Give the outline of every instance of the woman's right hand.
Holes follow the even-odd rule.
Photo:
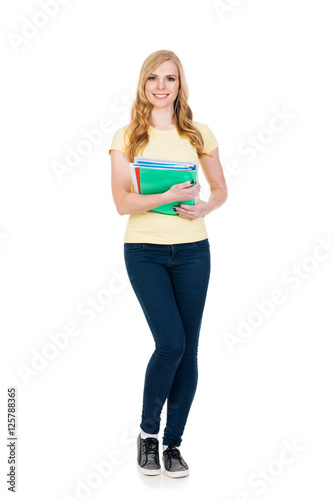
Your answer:
[[[181,201],[185,201],[190,200],[196,197],[200,191],[201,187],[198,182],[192,185],[190,180],[180,183],[172,185],[169,190],[165,192],[168,196],[170,198],[170,202]]]

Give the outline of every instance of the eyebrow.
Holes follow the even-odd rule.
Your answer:
[[[172,76],[177,77],[176,75],[166,75],[164,76],[168,77]],[[150,76],[158,76],[158,75],[151,73]]]

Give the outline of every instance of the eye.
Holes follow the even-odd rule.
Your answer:
[[[173,81],[175,81],[175,78],[173,77],[169,77],[166,79]],[[149,79],[147,80],[151,80],[157,78],[152,76],[147,78]]]

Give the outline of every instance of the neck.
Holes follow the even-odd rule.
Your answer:
[[[150,112],[149,121],[150,125],[156,128],[163,129],[174,128],[176,125],[174,114],[173,105],[172,105],[167,108],[162,108],[164,109],[154,107]]]

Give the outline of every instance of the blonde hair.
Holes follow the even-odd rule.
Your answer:
[[[136,93],[136,97],[131,110],[131,120],[124,133],[125,149],[125,153],[130,162],[134,162],[134,156],[139,155],[143,150],[149,141],[149,123],[148,119],[153,106],[148,100],[145,95],[145,85],[150,74],[162,63],[169,60],[176,64],[178,68],[179,80],[179,89],[177,97],[174,102],[174,116],[179,135],[188,139],[191,144],[196,150],[199,159],[205,156],[212,158],[212,155],[203,152],[204,144],[203,138],[200,132],[193,124],[193,114],[188,102],[189,94],[183,67],[181,62],[174,52],[167,50],[158,50],[149,55],[144,61],[140,71],[139,80]]]

